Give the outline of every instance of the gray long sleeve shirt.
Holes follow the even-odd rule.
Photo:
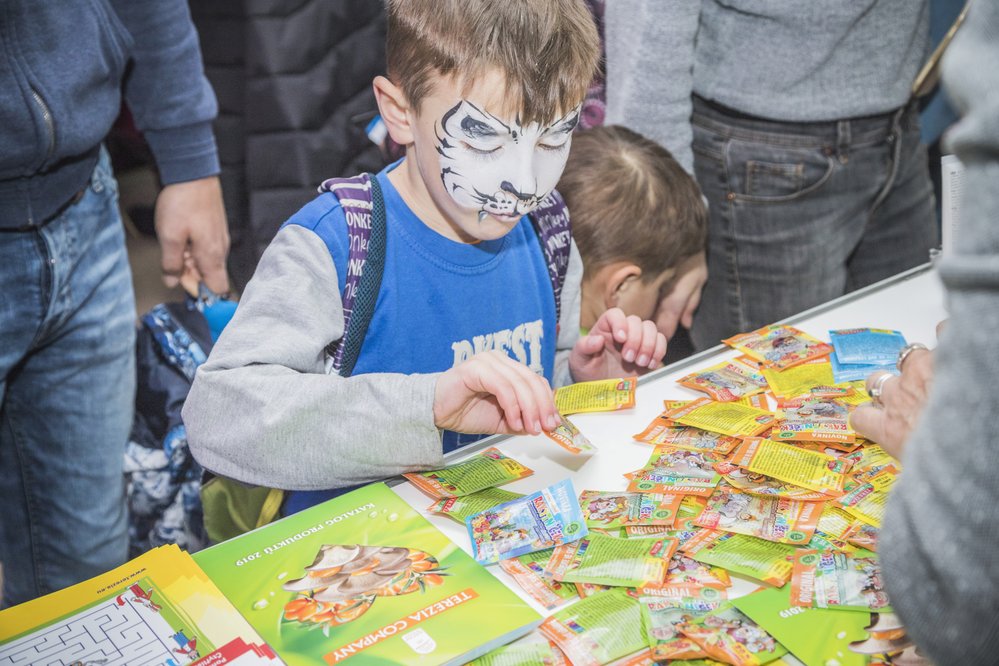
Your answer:
[[[365,483],[411,471],[439,468],[443,464],[441,436],[433,421],[433,400],[438,374],[370,373],[343,378],[329,371],[324,348],[343,335],[344,319],[335,266],[324,242],[313,231],[294,225],[282,229],[265,252],[233,318],[198,373],[182,412],[191,449],[199,463],[216,473],[248,483],[291,490],[318,490]],[[554,373],[555,385],[571,383],[567,357],[579,335],[581,260],[573,244],[564,285]]]
[[[944,61],[944,79],[949,95],[966,114],[946,139],[965,167],[964,200],[954,254],[941,262],[940,273],[947,289],[950,317],[935,356],[935,379],[919,424],[909,440],[903,456],[903,474],[892,492],[878,546],[890,598],[912,637],[935,664],[995,664],[999,656],[999,480],[995,467],[999,456],[999,391],[995,388],[999,369],[995,332],[999,329],[999,105],[999,4],[994,0],[976,0]]]
[[[883,113],[902,106],[909,97],[911,84],[928,54],[928,3],[924,0],[814,0],[803,3],[796,0],[611,0],[605,9],[607,65],[607,122],[626,125],[669,149],[685,168],[692,172],[691,92],[749,115],[783,121],[828,121]]]

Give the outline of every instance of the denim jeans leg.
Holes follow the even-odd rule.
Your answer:
[[[41,306],[35,313],[33,335],[20,334],[21,358],[2,366],[6,388],[0,416],[0,503],[4,508],[0,523],[0,558],[4,565],[4,605],[16,604],[91,577],[126,561],[127,547],[122,461],[134,407],[134,298],[117,203],[117,187],[104,153],[82,198],[41,230],[24,234],[23,246],[36,248],[32,261],[34,273],[21,276],[27,283],[39,285],[33,302],[18,295],[27,310]]]
[[[881,201],[869,213],[864,236],[848,262],[848,291],[866,286],[928,261],[930,249],[939,246],[940,241],[932,183],[930,179],[926,146],[921,143],[917,116],[913,110],[911,118],[904,118],[900,134],[898,168],[888,189]]]
[[[875,207],[883,190],[891,191],[892,179],[901,174],[915,182],[927,181],[926,164],[913,157],[913,151],[902,151],[897,175],[893,167],[896,153],[891,116],[818,124],[778,123],[753,119],[728,119],[717,113],[701,115],[694,111],[695,172],[709,205],[708,281],[691,331],[696,348],[702,349],[718,343],[723,338],[769,324],[842,295],[856,286],[855,265],[867,263],[866,249],[876,243],[881,252],[904,254],[906,259],[885,262],[884,278],[914,264],[911,252],[902,252],[877,241],[875,216],[888,210],[890,196]]]

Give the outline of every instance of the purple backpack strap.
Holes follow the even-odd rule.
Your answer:
[[[547,265],[555,299],[556,322],[560,322],[561,296],[570,257],[571,229],[569,212],[563,199],[559,193],[553,190],[540,204],[529,216],[540,243]]]
[[[332,358],[334,370],[341,375],[344,351],[357,296],[358,288],[368,256],[371,234],[372,195],[371,190],[370,174],[365,173],[355,177],[326,179],[319,187],[319,192],[332,192],[338,199],[345,215],[347,226],[349,246],[346,278],[342,298],[344,321],[344,333],[341,339],[330,343],[327,349]]]

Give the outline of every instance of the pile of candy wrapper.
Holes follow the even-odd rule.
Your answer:
[[[864,440],[849,427],[850,410],[869,399],[863,380],[875,370],[895,371],[895,360],[907,341],[896,331],[865,328],[830,332],[829,344],[787,325],[774,325],[724,341],[741,355],[684,376],[678,382],[705,395],[697,399],[664,402],[662,413],[632,439],[649,447],[648,463],[623,477],[620,489],[576,489],[569,478],[525,496],[497,487],[530,475],[532,470],[493,447],[446,469],[406,475],[412,483],[435,499],[429,510],[465,524],[478,562],[498,565],[539,605],[552,613],[533,635],[479,658],[477,664],[729,664],[740,666],[779,664],[788,652],[810,664],[808,652],[818,639],[749,616],[755,594],[733,594],[733,576],[752,583],[790,609],[823,609],[812,616],[850,622],[864,631],[821,664],[917,664],[921,662],[889,605],[877,557],[877,539],[889,491],[901,472],[898,462],[876,444]],[[571,385],[555,392],[563,422],[547,436],[574,454],[592,454],[596,449],[566,416],[581,412],[626,409],[635,405],[635,377]]]

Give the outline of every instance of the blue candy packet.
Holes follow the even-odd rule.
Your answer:
[[[877,365],[894,364],[901,349],[906,345],[906,341],[901,332],[894,330],[867,328],[858,328],[830,331],[830,340],[834,349],[834,356],[843,364],[872,364]]]
[[[468,517],[465,522],[473,548],[473,555],[478,562],[488,564],[572,542],[585,536],[589,531],[570,479],[566,479],[541,490],[496,506]]]
[[[876,372],[885,371],[898,375],[894,359],[890,363],[878,364],[871,363],[865,364],[844,364],[839,361],[835,353],[829,356],[834,380],[836,384],[852,381],[861,380],[866,380],[868,376]]]

